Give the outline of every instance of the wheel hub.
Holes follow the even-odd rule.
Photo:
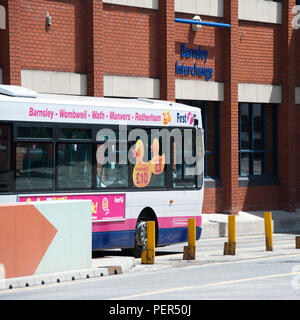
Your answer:
[[[138,247],[143,247],[144,249],[147,245],[147,222],[145,221],[139,221],[137,224],[136,229],[136,233],[135,237],[136,239],[136,243]]]

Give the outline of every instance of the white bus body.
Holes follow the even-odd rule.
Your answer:
[[[137,141],[130,141],[119,132],[118,126],[126,127],[127,133],[133,129],[151,130],[174,129],[192,129],[194,133],[203,131],[200,109],[172,102],[144,99],[122,99],[38,94],[25,88],[0,85],[0,203],[10,203],[20,201],[36,201],[66,199],[91,199],[93,204],[93,250],[113,248],[132,248],[141,246],[145,236],[145,220],[156,220],[156,241],[158,246],[187,241],[187,219],[191,217],[196,218],[197,240],[201,234],[201,214],[203,199],[203,163],[204,151],[196,163],[201,169],[197,176],[186,178],[186,169],[185,164],[178,168],[171,157],[172,163],[163,163],[162,173],[152,173],[152,178],[147,182],[141,171],[153,170],[148,161],[140,165],[136,174],[134,164],[127,163],[117,169],[124,174],[120,176],[108,187],[109,173],[116,169],[116,163],[99,166],[96,153],[103,142],[98,140],[100,129],[109,128],[118,135],[118,139],[127,140],[127,151],[137,145]],[[111,148],[120,157],[120,144],[116,142]],[[106,180],[99,184],[98,179],[100,166],[102,178],[106,174]],[[185,149],[180,152],[173,157],[184,157]],[[149,138],[149,145],[145,145],[146,153],[153,141]],[[66,179],[72,178],[67,186]],[[79,183],[82,175],[82,185]]]

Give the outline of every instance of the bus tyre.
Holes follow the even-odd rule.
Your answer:
[[[136,227],[135,236],[136,247],[141,249],[141,250],[146,248],[147,246],[147,221],[141,220],[140,219],[137,223]]]
[[[142,249],[147,247],[147,221],[139,219],[137,222],[135,230],[135,248],[126,248],[122,249],[123,252],[136,258],[141,258]]]
[[[147,208],[142,211],[137,220],[136,226],[135,229],[135,247],[133,248],[125,248],[121,250],[126,254],[133,256],[136,258],[141,258],[141,256],[142,250],[147,248],[147,221],[155,221],[155,242],[157,246],[158,234],[158,225],[157,218],[153,210],[149,208]]]

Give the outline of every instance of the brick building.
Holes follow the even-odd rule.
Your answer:
[[[3,84],[21,85],[43,93],[54,93],[116,97],[143,97],[184,102],[201,108],[206,132],[205,192],[203,213],[222,212],[236,213],[240,210],[270,210],[279,209],[293,211],[300,205],[300,168],[296,167],[300,159],[300,128],[296,124],[300,116],[300,63],[296,53],[300,51],[300,31],[296,29],[297,21],[295,10],[298,0],[269,1],[265,0],[93,0],[0,0],[2,16],[0,35],[0,54],[1,80]],[[230,24],[231,28],[202,26],[195,29],[191,24],[175,22],[175,18],[192,19],[197,15],[204,21]]]

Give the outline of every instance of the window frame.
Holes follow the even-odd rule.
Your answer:
[[[251,179],[267,177],[278,177],[277,155],[278,156],[277,148],[278,144],[277,137],[277,108],[278,108],[277,104],[254,103],[246,102],[240,102],[239,105],[239,171],[239,178],[242,179],[248,178]],[[254,125],[253,106],[257,104],[261,105],[261,118],[263,147],[262,149],[255,150],[254,145]],[[241,149],[242,140],[241,135],[242,124],[241,113],[241,107],[244,103],[248,105],[248,125],[249,145],[249,149]],[[272,117],[273,127],[272,134],[273,146],[273,150],[268,150],[266,147],[266,105],[272,106]],[[263,154],[262,165],[262,174],[254,174],[254,157],[255,153]],[[249,154],[249,174],[242,174],[242,170],[241,166],[242,162],[242,154]],[[266,161],[266,157],[267,153],[271,153],[273,160],[273,174],[267,174]]]
[[[45,194],[51,192],[61,193],[92,192],[109,192],[124,191],[128,192],[135,191],[145,192],[150,191],[179,191],[184,189],[182,188],[174,188],[173,185],[171,165],[170,164],[166,164],[164,183],[163,187],[152,186],[137,189],[133,187],[132,175],[133,167],[128,159],[128,186],[115,188],[97,188],[97,180],[96,176],[97,172],[96,153],[97,144],[101,144],[101,141],[96,141],[96,135],[99,130],[104,128],[113,130],[118,132],[120,126],[116,125],[110,125],[94,124],[90,125],[86,124],[49,123],[21,122],[3,121],[2,123],[11,126],[11,157],[13,176],[11,191],[3,191],[0,194],[15,193],[34,193]],[[41,143],[47,142],[52,144],[53,177],[52,186],[51,188],[42,190],[16,190],[16,142]],[[92,159],[91,162],[91,170],[92,178],[91,188],[58,188],[58,144],[62,143],[91,144]],[[52,138],[42,138],[18,137],[17,135],[19,127],[33,127],[31,126],[40,127],[52,128]],[[81,139],[59,138],[59,129],[62,128],[80,128],[92,130],[92,134],[91,139]],[[184,127],[144,126],[127,126],[127,133],[134,128],[149,129],[151,133],[151,129],[161,130],[166,129],[170,132],[174,129],[188,129]],[[186,186],[184,190],[200,190],[204,185],[198,186],[197,176],[195,176],[195,186]],[[135,143],[135,141],[127,141],[127,153]],[[197,127],[187,128],[195,131]],[[151,136],[150,134],[149,140],[150,142]]]
[[[220,101],[209,101],[197,100],[179,99],[175,102],[186,104],[194,107],[198,107],[201,111],[204,134],[205,157],[204,158],[204,173],[205,187],[212,187],[219,186],[218,182],[220,179]],[[214,104],[215,111],[214,112],[214,120],[215,128],[214,126],[215,134],[215,150],[213,151],[207,149],[207,113],[208,103]],[[208,159],[207,155],[215,154],[215,161],[216,175],[207,175],[207,165]],[[212,183],[215,181],[216,183]]]

